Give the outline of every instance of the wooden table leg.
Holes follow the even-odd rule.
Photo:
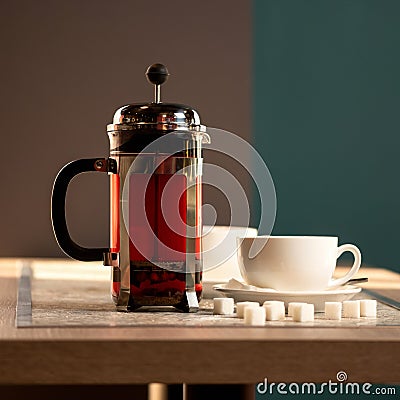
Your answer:
[[[217,399],[242,400],[255,400],[255,385],[234,384],[236,385],[185,385],[185,400],[194,400]]]
[[[183,384],[171,384],[151,383],[149,385],[148,400],[183,400]]]

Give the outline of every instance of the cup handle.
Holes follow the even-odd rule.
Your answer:
[[[355,245],[349,244],[345,244],[338,247],[337,252],[337,258],[339,258],[343,253],[348,251],[352,253],[354,257],[354,261],[353,265],[350,270],[347,274],[340,278],[335,279],[331,279],[327,287],[335,287],[343,285],[351,279],[358,271],[361,265],[361,253],[359,249]]]

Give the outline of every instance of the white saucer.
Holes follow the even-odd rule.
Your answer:
[[[357,286],[347,285],[342,287],[320,291],[309,291],[305,292],[299,291],[279,291],[272,289],[259,289],[253,290],[238,288],[236,289],[229,287],[227,283],[213,285],[214,290],[218,291],[226,297],[232,297],[236,302],[247,301],[255,301],[261,304],[265,301],[270,300],[275,300],[284,301],[286,308],[289,302],[304,302],[314,304],[315,310],[317,312],[324,312],[325,301],[333,301],[342,302],[350,299],[356,294],[361,292],[362,288]]]

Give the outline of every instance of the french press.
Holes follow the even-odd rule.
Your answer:
[[[202,292],[202,262],[201,243],[202,221],[201,215],[202,199],[202,144],[211,142],[205,126],[201,125],[198,113],[188,105],[161,103],[161,86],[169,76],[167,69],[163,64],[152,64],[146,71],[147,80],[154,85],[155,95],[154,102],[141,104],[130,104],[116,110],[112,123],[106,127],[110,142],[110,158],[82,159],[73,161],[62,168],[55,179],[52,196],[52,221],[55,237],[62,250],[72,258],[83,261],[101,261],[112,269],[111,294],[118,310],[132,311],[143,306],[172,306],[185,312],[197,312]],[[110,179],[110,248],[85,248],[74,242],[69,235],[65,213],[65,203],[68,186],[73,177],[82,172],[108,172]]]

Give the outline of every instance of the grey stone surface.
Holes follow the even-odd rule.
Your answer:
[[[109,282],[92,282],[88,281],[32,279],[32,327],[51,326],[55,327],[78,326],[112,327],[119,326],[127,326],[131,327],[140,326],[194,326],[217,327],[245,327],[242,319],[229,316],[214,316],[212,312],[212,300],[204,300],[200,302],[201,310],[195,314],[187,314],[176,311],[171,308],[142,308],[135,312],[117,312],[110,298],[108,288]],[[307,326],[326,327],[350,327],[371,326],[400,325],[400,311],[384,304],[378,302],[378,318],[344,319],[337,321],[325,320],[323,313],[315,313],[315,322],[301,323],[293,322],[290,316],[283,321],[276,321],[266,322],[264,329],[270,327],[286,327],[290,328]],[[361,292],[356,298],[366,298],[369,297]]]

